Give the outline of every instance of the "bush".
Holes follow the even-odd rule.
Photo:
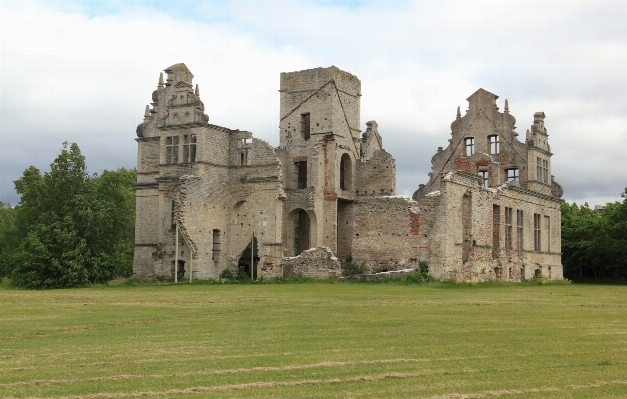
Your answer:
[[[220,279],[227,280],[233,280],[234,278],[233,274],[232,273],[229,269],[224,269],[219,276]]]
[[[419,267],[413,271],[404,274],[400,279],[401,282],[407,284],[422,284],[435,281],[433,277],[428,274],[428,265],[424,262],[419,262]]]
[[[359,265],[353,261],[352,255],[348,255],[343,265],[342,270],[342,274],[345,276],[351,276],[359,274],[365,274],[365,264]]]

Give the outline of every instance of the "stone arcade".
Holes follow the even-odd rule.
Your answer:
[[[147,105],[143,123],[138,126],[137,207],[134,271],[136,275],[206,279],[218,277],[225,268],[235,273],[241,268],[252,278],[301,275],[323,277],[340,274],[340,260],[349,255],[372,270],[394,270],[416,267],[419,261],[426,261],[433,276],[482,280],[495,279],[520,280],[542,275],[561,280],[560,216],[561,186],[553,180],[544,112],[537,112],[523,142],[519,141],[506,99],[503,114],[496,105],[497,96],[482,89],[469,96],[469,108],[463,118],[458,107],[447,149],[440,147],[432,159],[431,179],[414,193],[413,197],[395,196],[396,176],[395,159],[384,149],[376,121],[366,122],[366,132],[360,132],[360,79],[333,66],[280,74],[280,145],[276,148],[246,132],[210,124],[191,72],[183,63],[166,68],[152,97],[152,107]]]

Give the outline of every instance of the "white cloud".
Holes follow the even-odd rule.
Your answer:
[[[553,173],[564,186],[566,199],[581,202],[617,200],[627,184],[626,144],[627,34],[623,26],[627,5],[620,3],[582,2],[571,3],[547,2],[369,2],[349,8],[336,3],[284,1],[246,2],[242,1],[190,4],[190,12],[154,9],[150,3],[126,3],[116,12],[100,12],[90,18],[84,8],[63,1],[64,11],[59,10],[60,3],[2,2],[0,64],[0,201],[17,202],[11,183],[31,164],[46,170],[65,140],[79,142],[92,171],[135,165],[134,131],[155,88],[160,69],[184,61],[193,72],[212,123],[252,131],[258,136],[278,145],[278,73],[335,64],[362,79],[362,128],[367,120],[376,119],[385,144],[398,161],[398,193],[409,194],[427,178],[431,157],[438,146],[446,146],[457,105],[466,108],[466,98],[480,87],[499,95],[500,106],[507,97],[522,137],[535,111],[545,111],[553,153]]]

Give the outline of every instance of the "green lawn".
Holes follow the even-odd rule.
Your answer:
[[[205,397],[371,398],[622,398],[627,397],[627,287],[590,285],[502,286],[412,286],[397,284],[308,284],[272,285],[145,285],[45,291],[22,291],[0,286],[0,398],[60,398]]]

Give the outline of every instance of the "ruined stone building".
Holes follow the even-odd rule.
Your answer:
[[[517,280],[543,275],[555,279],[562,278],[560,247],[560,187],[550,174],[550,150],[543,112],[536,113],[525,142],[520,142],[506,102],[503,114],[496,105],[497,96],[481,89],[468,98],[470,108],[452,122],[448,148],[438,148],[427,185],[421,185],[412,198],[395,195],[396,179],[395,159],[383,147],[376,121],[367,121],[365,133],[361,131],[360,112],[361,80],[333,66],[280,74],[280,145],[275,148],[248,132],[210,124],[191,72],[183,63],[164,69],[167,78],[160,77],[157,89],[152,94],[152,107],[147,105],[143,123],[138,126],[137,203],[134,274],[162,277],[216,278],[225,268],[236,274],[240,268],[253,278],[299,275],[322,277],[340,274],[340,262],[349,255],[372,270],[395,270],[414,267],[424,260],[433,276],[483,280],[495,278]]]

